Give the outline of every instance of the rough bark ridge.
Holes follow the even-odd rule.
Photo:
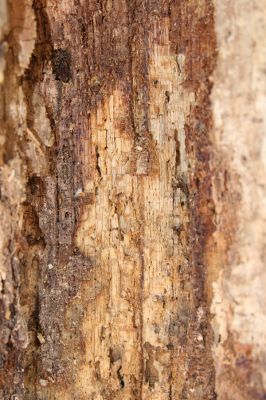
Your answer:
[[[20,295],[21,284],[25,271],[30,269],[24,262],[24,256],[30,236],[24,235],[24,219],[25,213],[24,203],[26,199],[27,167],[26,159],[34,149],[30,143],[26,149],[28,138],[27,134],[26,113],[23,90],[21,84],[24,73],[29,64],[35,41],[35,17],[29,1],[23,1],[19,3],[0,1],[0,16],[1,22],[0,29],[1,51],[0,73],[1,89],[0,109],[1,115],[1,148],[0,161],[1,167],[0,176],[1,190],[0,213],[1,221],[0,244],[0,263],[1,283],[0,306],[0,398],[9,399],[14,394],[22,395],[24,391],[23,382],[23,366],[22,357],[29,342],[27,321],[36,298],[36,289],[31,286],[32,292],[27,302],[24,310]],[[30,216],[34,220],[34,213]]]
[[[248,6],[249,0],[241,0],[243,7],[237,17],[229,36],[226,20],[232,8],[227,0],[221,5],[210,0],[89,0],[36,0],[10,1],[0,0],[2,56],[0,66],[1,90],[1,224],[0,364],[0,392],[3,399],[53,400],[166,399],[262,399],[266,396],[263,378],[263,354],[251,326],[246,325],[242,307],[237,302],[247,288],[248,276],[243,274],[243,284],[238,287],[230,270],[234,264],[240,269],[243,264],[236,262],[242,248],[249,249],[243,262],[249,269],[251,250],[246,234],[253,218],[247,207],[254,195],[244,192],[245,184],[250,184],[254,173],[253,165],[264,166],[258,152],[250,154],[252,168],[245,170],[228,144],[236,147],[240,137],[233,130],[247,114],[238,114],[233,107],[240,107],[247,111],[249,88],[241,88],[242,102],[238,103],[238,91],[222,105],[224,93],[229,93],[236,77],[242,73],[247,82],[250,71],[241,67],[247,60],[248,49],[241,53],[243,24],[253,14],[254,33],[247,32],[249,50],[256,43],[260,44],[265,21],[260,31],[254,28],[263,14],[263,6]],[[260,117],[249,124],[263,124],[262,105],[266,90],[258,85],[266,58],[259,59],[260,47],[255,52],[258,60],[254,68],[254,96],[259,93],[259,100],[252,103]],[[227,67],[232,54],[241,58],[232,74],[227,76]],[[241,133],[247,158],[249,134],[243,125]],[[257,254],[262,253],[261,226],[256,238]],[[262,175],[250,190],[262,188],[264,180]],[[263,294],[258,302],[251,293],[259,317]],[[240,248],[236,244],[237,226],[242,230]],[[257,271],[261,279],[262,257],[258,256]],[[263,209],[252,226],[254,231],[263,215]],[[229,310],[229,295],[237,301]],[[241,224],[241,211],[250,217]],[[258,322],[248,313],[248,321]],[[240,204],[239,218],[234,215]],[[263,188],[257,198],[262,200]],[[226,209],[229,200],[233,208]]]

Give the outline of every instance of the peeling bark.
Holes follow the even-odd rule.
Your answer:
[[[1,101],[0,168],[1,197],[0,270],[1,274],[0,397],[4,399],[93,399],[162,400],[181,399],[263,399],[266,395],[264,379],[263,283],[264,185],[263,141],[265,92],[263,36],[266,30],[262,2],[242,0],[236,5],[208,0],[83,1],[25,0],[19,2],[0,0],[1,57],[0,62]],[[259,130],[258,140],[255,146],[252,138]]]

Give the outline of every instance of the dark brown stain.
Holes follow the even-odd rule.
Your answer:
[[[29,160],[25,160],[29,177],[26,208],[31,217],[25,220],[24,233],[29,239],[23,251],[22,258],[26,269],[21,292],[25,301],[30,294],[26,287],[31,262],[34,258],[38,273],[32,285],[36,285],[34,315],[30,317],[29,327],[52,340],[41,344],[35,339],[24,353],[25,381],[28,398],[36,398],[36,386],[40,378],[46,379],[49,386],[55,384],[67,389],[74,380],[74,368],[67,359],[76,352],[80,354],[79,365],[83,363],[82,355],[84,350],[78,327],[72,330],[73,336],[66,343],[68,350],[67,355],[60,339],[66,323],[66,310],[74,307],[73,298],[81,290],[83,280],[89,279],[91,269],[95,267],[93,261],[87,258],[76,249],[74,240],[84,202],[93,203],[93,195],[88,200],[75,196],[91,173],[85,164],[84,140],[91,144],[89,115],[116,87],[120,88],[128,105],[127,114],[121,123],[124,131],[133,137],[135,145],[143,147],[142,157],[146,164],[144,175],[157,173],[158,156],[150,132],[148,67],[149,63],[149,50],[148,35],[152,22],[168,16],[171,22],[171,43],[173,55],[184,53],[186,61],[184,86],[196,93],[197,105],[192,109],[186,124],[187,154],[196,164],[188,179],[177,175],[174,189],[181,189],[181,205],[189,219],[179,233],[183,251],[183,263],[180,267],[180,279],[183,285],[182,304],[169,326],[169,348],[175,358],[177,354],[177,344],[184,346],[189,367],[182,391],[182,399],[189,399],[189,389],[195,389],[196,398],[215,399],[214,382],[214,369],[211,356],[212,333],[210,327],[209,303],[205,288],[207,265],[206,256],[214,229],[211,184],[209,131],[213,128],[209,98],[211,89],[210,76],[214,68],[216,58],[213,7],[211,1],[205,0],[207,12],[204,17],[198,18],[196,1],[162,1],[156,0],[113,2],[113,7],[109,10],[107,3],[94,0],[81,4],[76,2],[70,14],[62,13],[60,2],[55,8],[57,14],[50,14],[45,0],[33,0],[38,28],[38,35],[30,66],[24,77],[23,86],[28,108],[27,123],[32,128],[34,111],[32,103],[33,89],[41,83],[49,85],[46,74],[51,68],[57,84],[56,105],[52,108],[50,102],[46,101],[46,109],[55,138],[55,144],[52,149],[44,149],[48,168],[45,175],[36,177]],[[153,364],[154,350],[147,346],[148,358],[144,359],[144,345],[141,341],[140,375],[132,377],[132,391],[139,400],[142,386],[146,382],[152,391],[158,380],[158,373]],[[121,358],[116,349],[110,349],[110,364],[114,363]],[[195,333],[202,333],[204,341],[203,348],[194,343]],[[122,391],[125,384],[120,366],[116,372]],[[171,398],[175,398],[174,385],[175,371],[171,371]],[[197,324],[197,312],[200,306],[204,311],[205,315],[201,322]],[[102,394],[105,399],[115,395],[107,386]],[[13,359],[13,368],[19,360],[13,349],[8,355]],[[176,164],[180,164],[179,143],[177,143]],[[170,101],[170,94],[165,92],[165,102]],[[78,324],[82,322],[83,312],[78,315]],[[134,163],[139,156],[136,152],[132,157]],[[98,174],[100,178],[101,171],[98,163]],[[100,381],[100,364],[97,370]],[[137,172],[134,164],[132,173]]]
[[[52,53],[52,60],[53,72],[55,75],[55,79],[61,81],[65,83],[69,82],[72,77],[71,68],[71,56],[67,49],[54,49]]]
[[[181,399],[190,399],[190,388],[194,389],[193,398],[215,399],[215,372],[211,353],[212,335],[210,309],[210,302],[206,285],[208,270],[208,255],[212,250],[212,236],[215,230],[215,226],[213,221],[214,213],[210,164],[211,146],[210,134],[213,126],[210,96],[212,86],[210,79],[216,63],[216,37],[214,29],[214,11],[212,1],[206,0],[199,2],[193,0],[177,2],[173,1],[169,3],[169,11],[171,22],[171,29],[170,34],[173,51],[177,54],[185,54],[185,78],[182,85],[187,89],[195,93],[196,103],[191,110],[186,122],[186,149],[188,158],[194,162],[194,168],[189,170],[188,182],[184,181],[182,176],[177,178],[174,183],[184,194],[187,201],[187,212],[189,221],[182,233],[188,249],[187,257],[188,263],[184,265],[180,271],[184,278],[184,282],[188,280],[192,283],[188,294],[186,283],[184,287],[184,301],[189,294],[189,302],[187,311],[189,318],[185,334],[182,338],[185,350],[188,369],[182,392]],[[198,322],[197,313],[199,309],[203,310],[204,317]],[[197,343],[195,339],[198,333],[203,337],[203,343]],[[200,18],[198,10],[203,5],[205,9],[204,15]]]

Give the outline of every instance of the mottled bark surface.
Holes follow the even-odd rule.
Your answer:
[[[265,314],[266,295],[265,290],[266,277],[265,265],[266,201],[265,158],[266,120],[265,108],[266,102],[266,55],[265,38],[266,26],[265,1],[254,1],[240,0],[233,5],[230,1],[220,2],[216,0],[216,30],[219,53],[216,70],[213,77],[214,85],[212,96],[214,123],[215,127],[213,141],[215,156],[213,160],[213,167],[216,171],[216,176],[213,180],[215,188],[213,194],[216,204],[216,231],[215,235],[218,249],[216,256],[218,269],[213,280],[214,296],[212,306],[213,324],[216,340],[213,347],[216,367],[218,399],[266,399]]]
[[[265,142],[266,59],[264,37],[266,32],[265,1],[240,0],[234,7],[230,1],[202,0],[89,0],[0,0],[1,57],[0,62],[1,99],[0,166],[1,199],[0,264],[1,281],[0,304],[0,399],[38,400],[149,400],[201,400],[266,399],[265,352],[264,238],[265,234]]]

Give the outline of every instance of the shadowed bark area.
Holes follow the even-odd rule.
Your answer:
[[[20,2],[1,0],[0,5],[1,58],[0,63],[1,96],[0,171],[1,194],[0,213],[2,221],[0,247],[1,292],[0,297],[0,397],[4,399],[71,400],[149,400],[263,399],[265,395],[263,376],[263,352],[238,303],[247,289],[249,272],[237,275],[243,282],[238,287],[233,278],[233,266],[249,265],[248,224],[244,223],[251,197],[243,189],[252,179],[254,165],[263,165],[258,152],[250,155],[250,168],[243,170],[235,148],[240,138],[233,127],[241,124],[241,116],[233,109],[240,104],[247,108],[249,89],[233,90],[234,78],[243,75],[247,83],[250,70],[241,70],[239,59],[247,61],[241,32],[250,12],[254,27],[262,14],[261,9],[250,6],[243,0],[243,9],[229,34],[226,20],[233,8],[237,15],[239,10],[225,1],[223,6],[211,0],[126,0],[86,1],[24,0]],[[253,93],[262,103],[266,92],[257,86],[266,57],[262,61],[254,52]],[[247,41],[260,44],[261,31],[254,29],[246,34]],[[243,126],[241,157],[247,157],[249,137]],[[257,302],[254,292],[261,287],[255,284],[251,299],[256,312],[261,315],[262,295]],[[235,68],[227,76],[227,64],[231,53],[235,60]],[[262,252],[261,227],[255,239],[257,252]],[[260,120],[249,123],[263,124],[260,103],[253,102]],[[252,185],[254,191],[265,184],[262,177]],[[257,272],[262,278],[262,263],[258,256]],[[247,256],[241,263],[240,248]],[[248,321],[255,320],[246,308]],[[256,230],[261,213],[252,229]]]

